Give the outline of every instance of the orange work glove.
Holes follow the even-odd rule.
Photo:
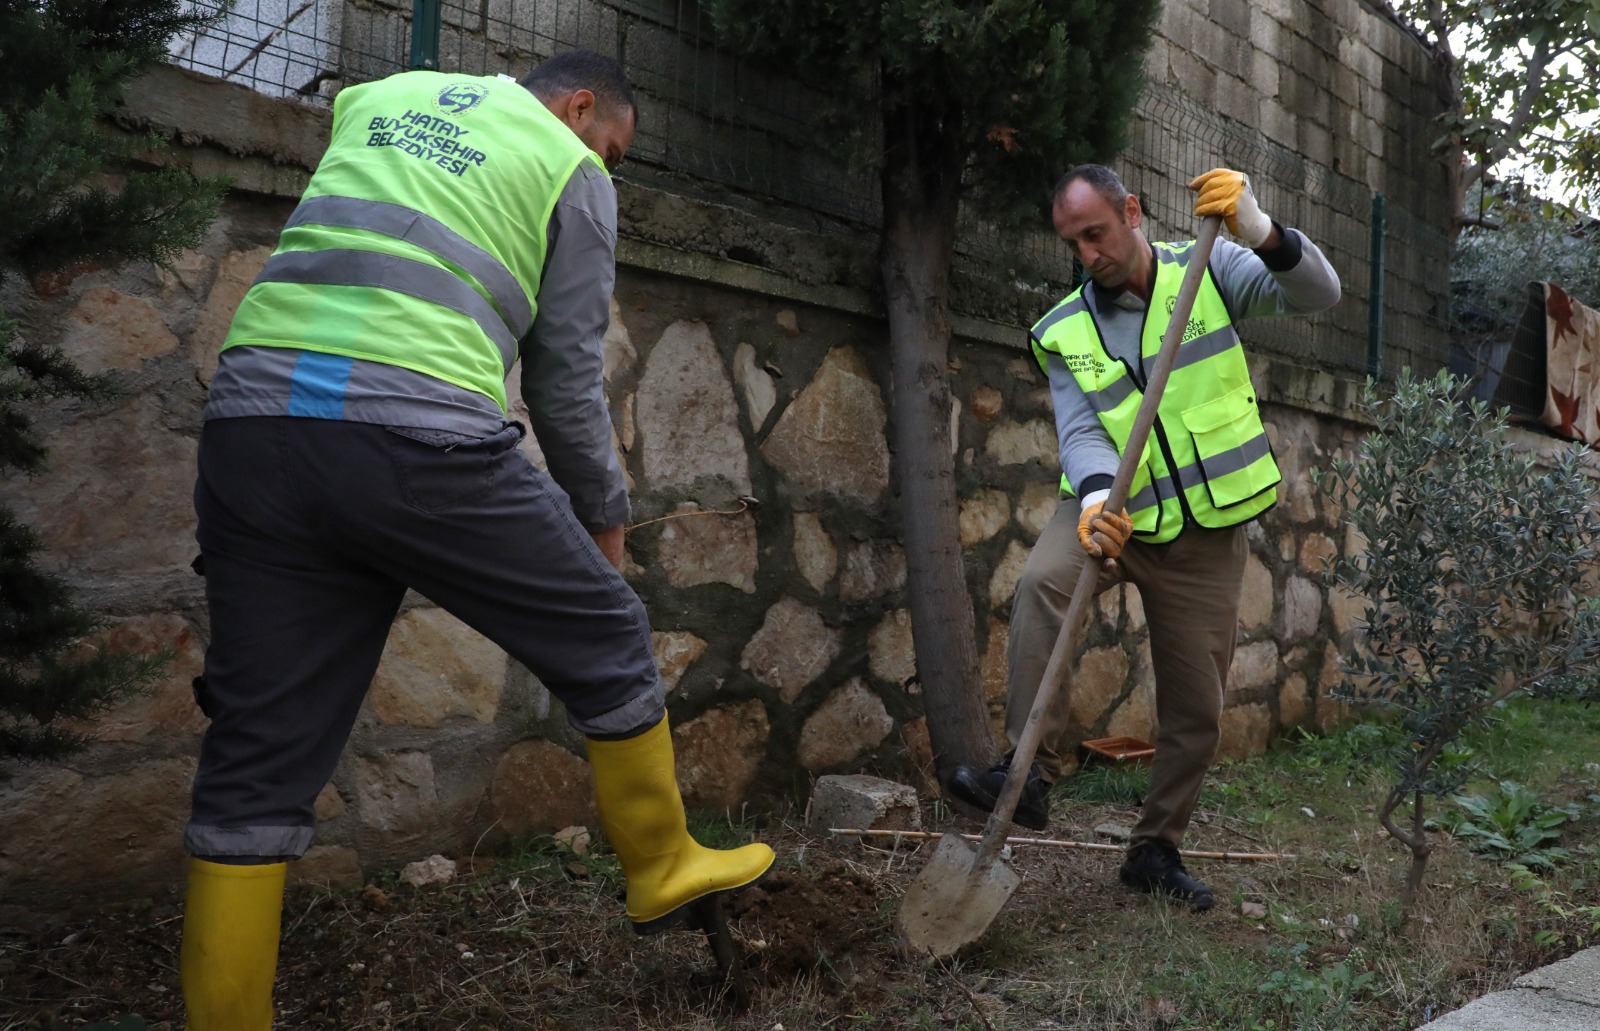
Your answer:
[[[1132,524],[1125,512],[1119,513],[1103,511],[1104,500],[1109,496],[1109,490],[1098,490],[1085,495],[1082,501],[1081,513],[1077,531],[1080,542],[1087,553],[1094,558],[1117,559],[1132,533]]]
[[[1223,218],[1230,233],[1247,247],[1258,249],[1267,241],[1272,231],[1272,222],[1260,209],[1251,189],[1248,176],[1240,172],[1218,167],[1191,180],[1189,188],[1199,194],[1193,212],[1198,217],[1215,215]]]

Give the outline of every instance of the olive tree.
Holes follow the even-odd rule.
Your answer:
[[[1554,458],[1541,460],[1512,445],[1503,414],[1480,400],[1458,401],[1463,383],[1443,373],[1421,381],[1406,371],[1387,395],[1369,385],[1362,405],[1374,424],[1352,455],[1333,461],[1323,486],[1342,503],[1361,545],[1331,565],[1330,581],[1359,598],[1363,619],[1343,666],[1348,678],[1336,694],[1355,703],[1380,707],[1400,720],[1407,733],[1392,757],[1394,779],[1376,814],[1387,832],[1411,851],[1412,860],[1401,900],[1408,911],[1420,890],[1431,849],[1425,829],[1427,799],[1456,792],[1474,772],[1457,744],[1463,731],[1487,718],[1496,704],[1514,695],[1568,695],[1593,689],[1581,674],[1600,649],[1600,620],[1587,597],[1600,538],[1593,483],[1582,448],[1562,446]]]

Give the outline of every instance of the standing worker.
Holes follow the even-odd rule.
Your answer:
[[[1213,252],[1124,513],[1102,512],[1194,244],[1149,244],[1142,231],[1142,207],[1110,168],[1085,164],[1062,176],[1053,197],[1053,225],[1091,278],[1031,328],[1033,354],[1048,376],[1058,431],[1062,499],[1031,553],[1016,590],[1009,633],[1006,731],[1013,752],[1022,734],[1086,557],[1107,559],[1097,592],[1125,579],[1138,587],[1148,623],[1159,728],[1149,787],[1119,878],[1131,888],[1181,899],[1201,911],[1214,904],[1212,889],[1188,875],[1177,852],[1217,746],[1225,680],[1232,659],[1247,546],[1244,525],[1274,505],[1281,476],[1269,446],[1234,322],[1250,317],[1314,313],[1330,307],[1341,295],[1337,276],[1322,254],[1301,232],[1284,229],[1261,212],[1243,173],[1218,168],[1193,180],[1197,216],[1218,215],[1242,246],[1219,240]],[[1062,690],[1044,715],[1041,742],[1013,819],[1025,827],[1044,830],[1048,822],[1048,792],[1061,773],[1060,741],[1068,720],[1069,698]],[[988,771],[959,765],[947,785],[954,796],[985,810],[993,810],[1009,769],[1011,754]]]
[[[635,134],[634,96],[617,62],[582,50],[553,56],[521,81],[412,71],[339,92],[329,146],[270,259],[236,312],[205,409],[195,500],[212,635],[196,697],[208,716],[184,844],[192,856],[180,966],[191,1031],[268,1031],[286,861],[303,855],[314,837],[314,800],[333,773],[407,587],[414,588],[505,649],[563,701],[572,725],[587,738],[601,825],[627,876],[627,914],[641,934],[666,928],[696,899],[754,882],[774,861],[766,844],[710,851],[688,836],[647,616],[619,571],[629,504],[604,395],[602,345],[615,278],[616,193],[606,170],[622,160]],[[520,353],[524,396],[551,475],[540,473],[517,448],[524,428],[506,419],[505,376]]]

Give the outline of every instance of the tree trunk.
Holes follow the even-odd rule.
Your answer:
[[[1410,848],[1412,857],[1406,881],[1402,891],[1401,906],[1403,917],[1409,918],[1422,885],[1426,867],[1432,850],[1426,835],[1424,797],[1422,791],[1414,791],[1412,799],[1412,825],[1409,831],[1402,829],[1394,818],[1395,811],[1407,795],[1399,786],[1390,790],[1378,812],[1380,822],[1392,837]]]
[[[942,783],[956,763],[986,762],[994,754],[978,684],[972,603],[967,587],[960,544],[950,423],[948,282],[959,201],[961,158],[945,114],[905,108],[885,112],[884,221],[881,261],[892,361],[892,431],[907,567],[909,603],[917,665],[937,772]]]

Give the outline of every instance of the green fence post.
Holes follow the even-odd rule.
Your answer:
[[[413,10],[409,65],[410,70],[438,70],[441,11],[441,0],[413,0]]]
[[[1369,300],[1369,337],[1367,367],[1368,376],[1375,381],[1380,378],[1382,369],[1382,346],[1384,315],[1384,277],[1387,198],[1381,192],[1372,195],[1371,212],[1370,277]]]

